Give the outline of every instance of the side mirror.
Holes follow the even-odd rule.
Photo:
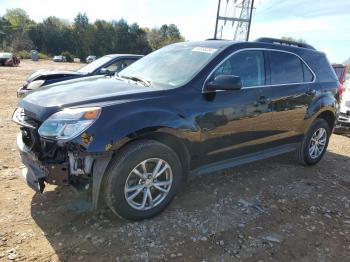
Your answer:
[[[102,68],[99,70],[99,74],[104,75],[109,75],[112,73],[106,68]]]
[[[239,76],[231,75],[218,75],[211,81],[206,84],[206,91],[225,90],[238,90],[242,88],[242,82],[240,77]]]

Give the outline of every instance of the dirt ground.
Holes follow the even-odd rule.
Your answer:
[[[304,167],[297,164],[291,155],[287,155],[229,170],[219,173],[191,179],[172,204],[160,215],[150,220],[139,222],[128,222],[120,220],[108,210],[93,212],[87,211],[88,204],[80,194],[69,187],[61,188],[49,186],[44,194],[35,194],[17,175],[20,165],[15,143],[15,138],[18,128],[11,120],[11,115],[17,104],[16,91],[23,83],[27,75],[33,71],[40,68],[73,69],[80,68],[80,64],[22,61],[20,67],[14,68],[0,67],[0,135],[0,261],[80,261],[268,261],[350,261],[350,137],[333,135],[325,158],[315,167]]]

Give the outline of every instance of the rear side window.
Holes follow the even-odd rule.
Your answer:
[[[213,76],[215,77],[218,75],[233,75],[240,76],[242,81],[243,87],[248,87],[265,85],[265,77],[264,56],[262,51],[257,51],[253,50],[251,51],[245,51],[239,52],[233,55],[228,59],[215,71]]]
[[[308,67],[302,62],[300,58],[295,55],[289,53],[274,51],[269,52],[271,75],[271,84],[275,85],[276,84],[287,84],[296,83],[311,82],[313,79],[313,75]]]

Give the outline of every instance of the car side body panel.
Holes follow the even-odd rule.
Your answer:
[[[268,103],[259,105],[259,98],[264,95],[257,89],[254,98],[246,95],[244,90],[230,91],[224,91],[210,95],[202,93],[202,88],[206,81],[208,76],[217,65],[230,54],[242,49],[280,50],[274,45],[257,43],[238,44],[229,47],[221,53],[189,83],[182,87],[175,89],[140,94],[140,99],[136,94],[120,102],[104,100],[100,102],[94,101],[92,105],[103,107],[103,113],[94,126],[93,126],[71,142],[83,145],[86,153],[101,153],[121,147],[126,142],[136,138],[139,131],[170,133],[179,139],[187,146],[191,156],[192,167],[196,168],[207,162],[214,162],[219,159],[223,159],[238,155],[251,153],[251,150],[263,150],[279,143],[299,143],[310,124],[313,117],[317,116],[323,106],[328,105],[331,111],[335,113],[335,104],[334,93],[327,92],[327,87],[333,88],[334,82],[324,83],[314,83],[284,87],[279,89],[267,85],[265,91],[274,94]],[[312,96],[303,93],[310,88],[315,88],[319,94],[311,104]],[[284,49],[302,56],[304,51],[299,48],[285,47]],[[253,124],[252,132],[239,133],[240,126],[243,131],[249,123]],[[218,100],[221,96],[227,101],[223,104]],[[299,123],[292,123],[290,119],[298,119]],[[237,103],[241,104],[244,108],[237,107]],[[242,110],[249,113],[241,114]],[[217,135],[219,139],[212,139]],[[277,116],[280,120],[275,122]],[[309,66],[313,68],[314,64]]]

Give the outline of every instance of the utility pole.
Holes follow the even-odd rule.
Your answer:
[[[223,3],[221,3],[221,0],[218,0],[218,7],[215,27],[214,38],[216,39],[224,37],[230,39],[241,41],[248,41],[249,37],[254,5],[254,0],[227,0]],[[220,37],[218,37],[219,33],[219,27],[220,29]]]
[[[219,17],[220,8],[221,4],[221,0],[218,0],[218,6],[217,13],[216,22],[214,35],[214,39],[217,39],[217,32]]]
[[[246,41],[249,41],[250,30],[251,26],[251,22],[253,13],[254,5],[254,0],[252,0],[251,3],[250,11],[249,20],[248,28],[247,33]]]

